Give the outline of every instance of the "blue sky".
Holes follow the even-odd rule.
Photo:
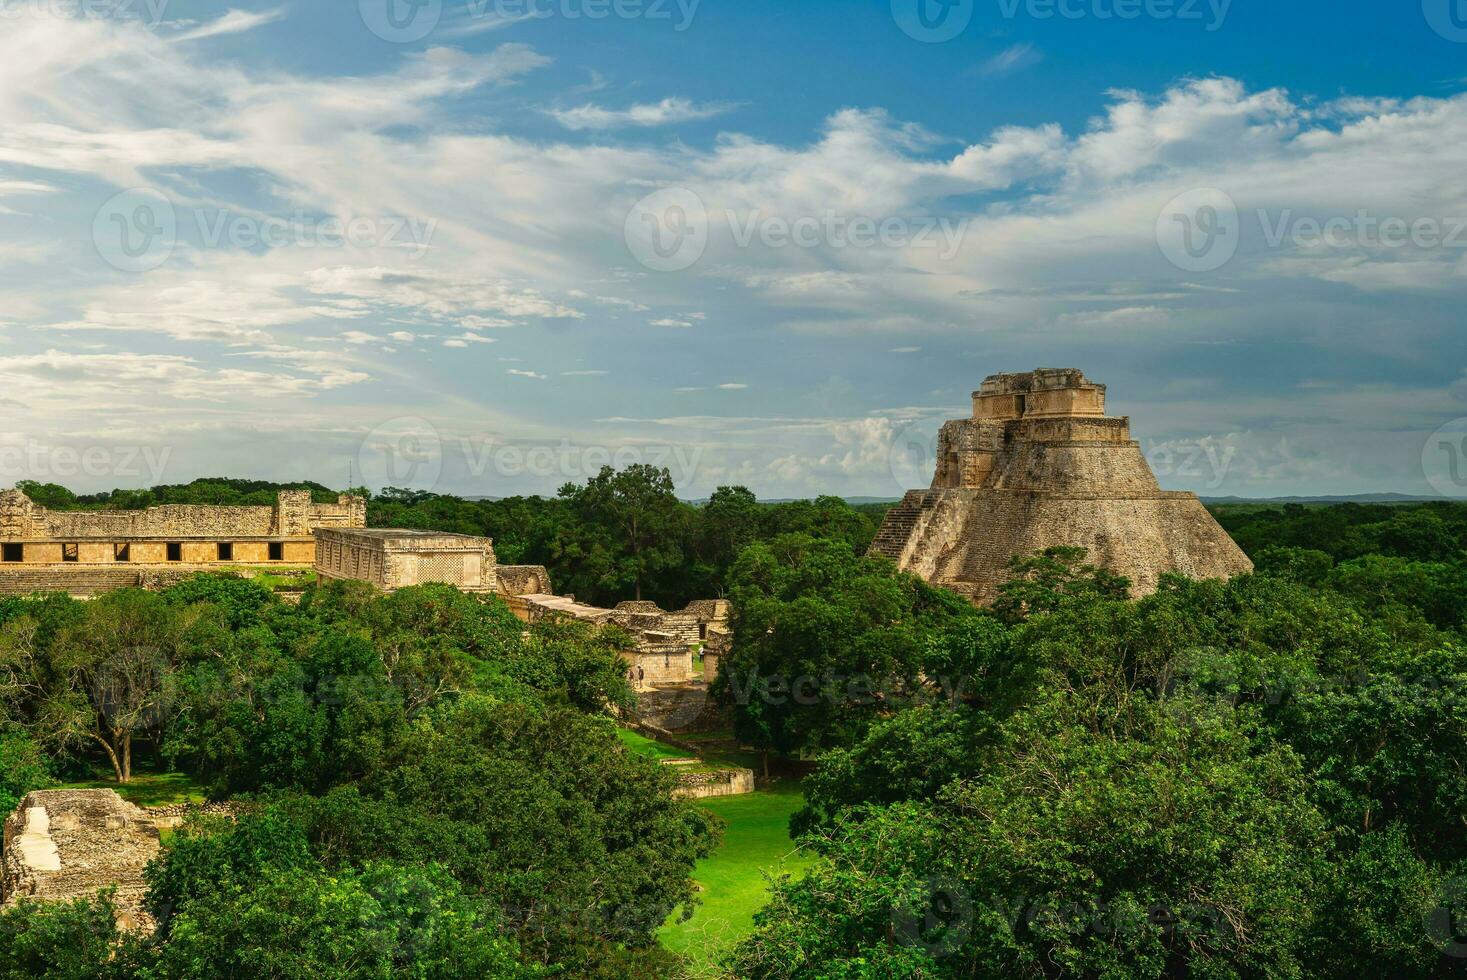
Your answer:
[[[175,0],[0,0],[0,483],[36,477],[91,491],[217,474],[407,485],[481,495],[552,491],[608,462],[666,464],[687,497],[739,482],[766,496],[893,495],[927,480],[924,447],[987,373],[1075,365],[1104,383],[1167,487],[1250,496],[1387,490],[1467,495],[1467,463],[1452,468],[1467,433],[1462,315],[1467,269],[1467,5],[1454,0],[1266,4],[1253,0],[929,0],[782,3],[746,0],[376,0],[218,4]]]

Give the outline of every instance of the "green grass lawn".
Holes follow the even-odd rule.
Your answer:
[[[695,754],[680,748],[654,740],[630,729],[617,727],[617,738],[634,755],[653,759],[694,758]]]
[[[55,788],[62,789],[115,789],[123,799],[140,807],[153,807],[184,803],[202,803],[205,799],[203,789],[186,775],[179,773],[144,773],[134,773],[131,781],[126,784],[119,784],[111,777],[68,783]]]
[[[663,946],[688,958],[692,977],[719,977],[718,959],[752,930],[754,913],[766,903],[768,894],[764,872],[800,874],[814,861],[812,857],[797,850],[787,833],[789,817],[803,805],[803,795],[797,783],[785,782],[753,794],[709,799],[694,803],[723,817],[728,823],[721,849],[695,866],[694,877],[702,889],[702,903],[688,922],[677,923],[678,910],[658,935]]]

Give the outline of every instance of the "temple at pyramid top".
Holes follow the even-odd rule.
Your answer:
[[[944,424],[937,439],[935,472],[930,489],[909,492],[889,513],[871,549],[921,577],[987,603],[1007,576],[1009,559],[1055,546],[1083,546],[1092,562],[1129,578],[1135,595],[1153,591],[1161,574],[1173,571],[1196,578],[1226,577],[1251,570],[1252,564],[1191,493],[1162,491],[1130,429],[1128,418],[1105,416],[1105,386],[1090,381],[1077,369],[1040,369],[1030,372],[992,375],[973,394],[972,416]]]
[[[1008,420],[1026,417],[1085,416],[1104,416],[1106,386],[1090,382],[1078,369],[1039,369],[1032,372],[1013,374],[997,374],[985,379],[979,390],[973,393],[973,418],[978,419]]]

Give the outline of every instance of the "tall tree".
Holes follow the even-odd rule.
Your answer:
[[[670,471],[647,464],[637,464],[620,471],[606,466],[583,486],[568,484],[560,490],[561,497],[570,501],[583,520],[612,532],[619,548],[618,564],[626,570],[638,600],[642,599],[644,582],[650,577],[683,561],[680,543],[683,506],[676,496]]]

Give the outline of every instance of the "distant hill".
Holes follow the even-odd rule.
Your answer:
[[[1438,496],[1423,496],[1395,493],[1367,493],[1350,495],[1294,496],[1260,498],[1251,498],[1234,496],[1216,497],[1201,497],[1205,504],[1284,504],[1288,503],[1311,504],[1367,503],[1384,504],[1402,504],[1440,502],[1446,502],[1452,499]]]

